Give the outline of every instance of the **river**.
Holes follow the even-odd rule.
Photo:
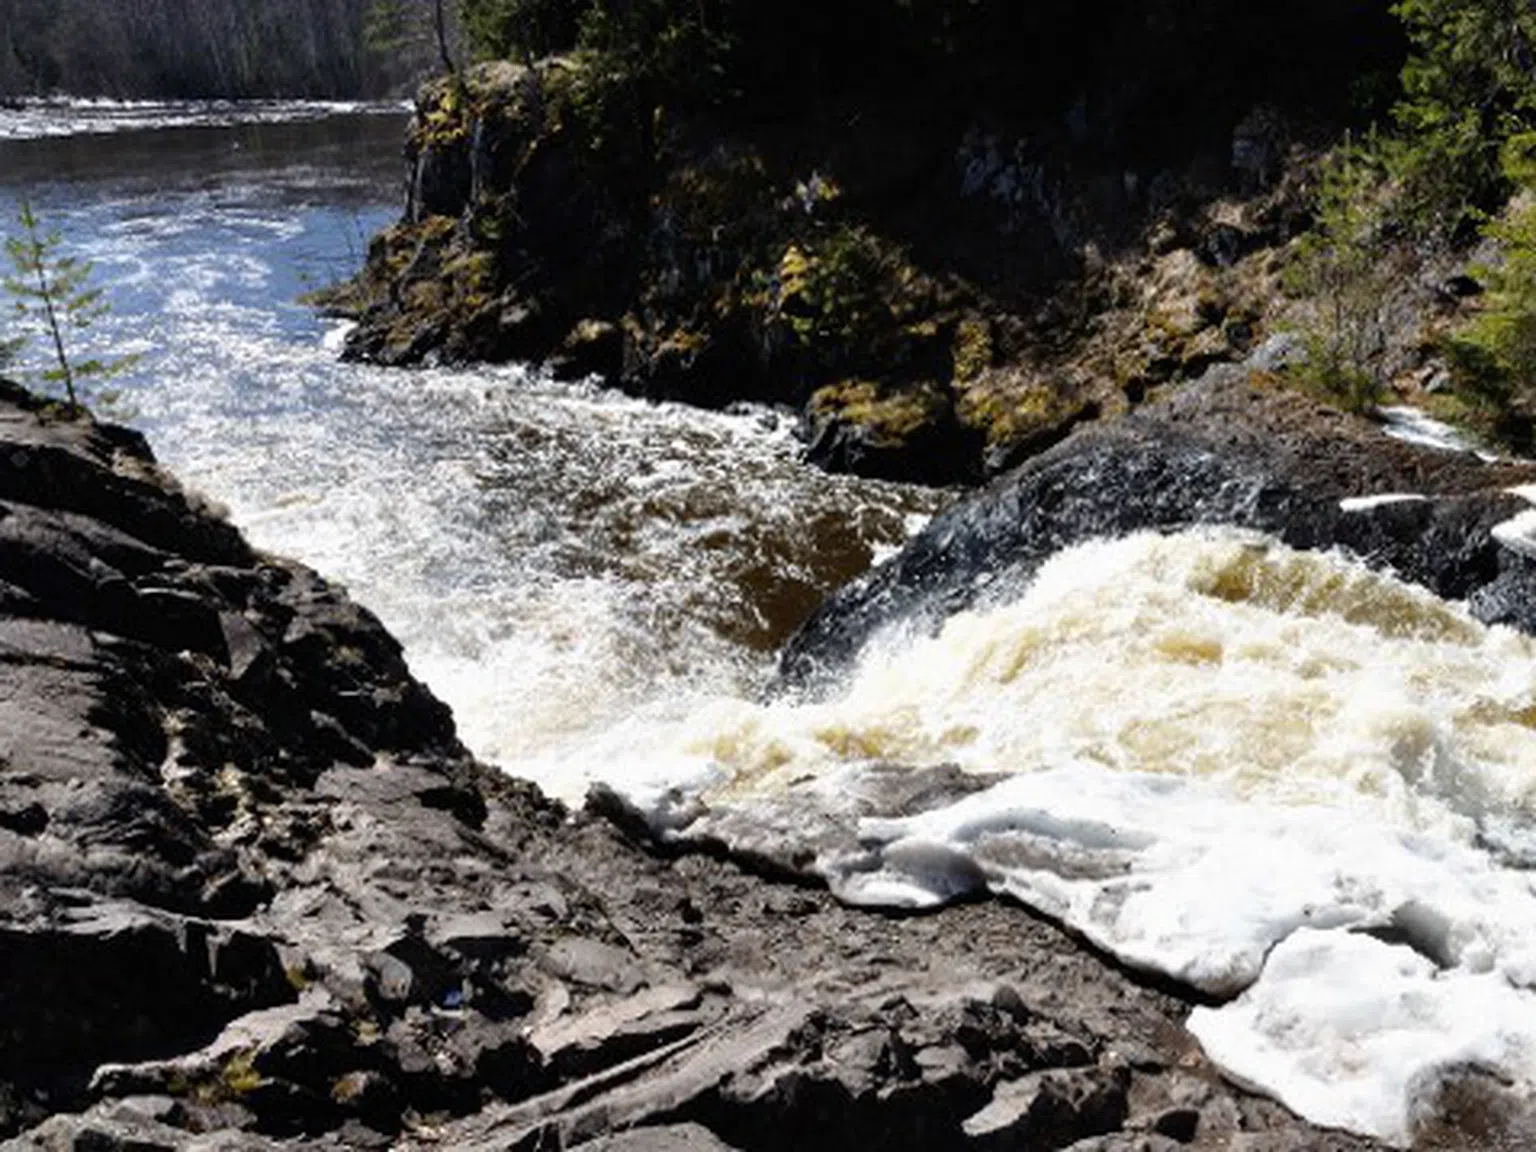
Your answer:
[[[521,367],[406,373],[338,362],[336,325],[297,302],[302,293],[355,271],[371,234],[399,213],[403,116],[398,106],[367,109],[259,104],[246,124],[230,106],[63,105],[0,117],[0,217],[13,221],[20,194],[72,252],[91,258],[111,309],[82,348],[141,352],[135,369],[112,383],[115,411],[146,432],[162,460],[187,482],[223,503],[259,547],[300,558],[344,584],[400,638],[414,671],[453,707],[464,740],[480,755],[579,803],[595,744],[623,749],[628,729],[685,713],[694,699],[755,692],[771,669],[773,648],[823,595],[901,539],[941,502],[933,492],[825,477],[801,465],[787,418],[765,409],[726,415],[628,399],[587,386],[555,384]]]
[[[1029,583],[1001,579],[989,602],[927,637],[892,626],[825,700],[765,700],[775,648],[826,593],[899,545],[950,497],[926,490],[827,476],[802,466],[788,416],[762,408],[713,414],[550,381],[528,367],[400,372],[338,362],[339,329],[296,302],[300,293],[350,272],[399,203],[400,110],[263,106],[247,124],[230,108],[40,109],[0,114],[0,213],[11,219],[22,194],[70,250],[94,259],[112,311],[92,332],[100,348],[143,353],[109,406],[138,425],[180,477],[222,503],[258,546],[297,557],[344,584],[400,637],[414,671],[454,708],[464,740],[482,757],[576,802],[594,779],[608,783],[661,829],[788,855],[813,829],[856,830],[858,852],[823,852],[812,867],[850,902],[914,907],[987,887],[1046,911],[1121,958],[1209,993],[1190,1026],[1219,1064],[1314,1119],[1404,1142],[1440,1068],[1470,1064],[1536,1086],[1536,903],[1527,872],[1536,796],[1536,645],[1338,555],[1297,554],[1258,536],[1214,529],[1095,542],[1060,554]],[[969,796],[859,824],[857,807],[892,765],[952,765],[995,781]]]

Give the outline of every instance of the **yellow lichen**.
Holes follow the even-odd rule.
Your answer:
[[[957,412],[962,422],[985,433],[988,443],[995,445],[1011,443],[1056,426],[1071,417],[1076,406],[1051,385],[1041,381],[1030,381],[1022,384],[1009,380],[997,382],[989,387],[972,387],[961,394],[957,404]]]
[[[876,442],[899,443],[939,417],[943,403],[942,399],[931,387],[920,386],[888,391],[872,381],[853,380],[825,386],[811,396],[810,409],[814,416],[832,417],[865,429]]]
[[[957,325],[952,348],[954,386],[959,390],[977,381],[993,362],[994,350],[990,327],[986,321],[968,317]]]
[[[256,1049],[252,1048],[239,1050],[226,1060],[220,1071],[219,1083],[228,1097],[238,1097],[249,1094],[264,1083],[264,1078],[255,1068]]]

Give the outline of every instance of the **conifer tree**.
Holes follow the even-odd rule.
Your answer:
[[[79,409],[77,384],[89,379],[107,379],[129,368],[137,360],[135,356],[79,359],[70,350],[70,338],[102,317],[108,310],[101,287],[91,286],[92,262],[60,253],[62,238],[57,229],[44,231],[28,201],[22,200],[18,214],[20,234],[6,239],[4,247],[12,269],[0,281],[12,299],[16,319],[52,346],[54,366],[41,371],[42,380],[55,384],[62,383],[70,410]],[[11,357],[19,350],[20,340],[6,342]]]
[[[1288,288],[1303,300],[1297,329],[1303,357],[1294,371],[1302,383],[1355,411],[1369,409],[1386,385],[1381,357],[1386,341],[1391,284],[1401,275],[1394,249],[1388,237],[1379,158],[1382,151],[1374,139],[1361,146],[1349,136],[1322,167],[1314,227],[1299,243],[1295,262],[1287,272]]]

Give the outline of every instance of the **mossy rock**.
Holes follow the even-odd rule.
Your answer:
[[[930,383],[894,387],[867,380],[853,380],[825,386],[814,393],[806,409],[809,460],[832,471],[942,485],[974,481],[979,474],[978,441],[955,420],[952,402],[947,390]]]
[[[957,393],[978,381],[993,365],[995,357],[995,340],[990,323],[984,319],[969,316],[957,324],[952,345],[951,356],[953,364],[953,386]]]
[[[1018,368],[988,370],[957,394],[956,413],[961,425],[975,432],[983,443],[984,468],[988,475],[1004,471],[1060,441],[1084,420],[1096,419],[1104,409],[1100,401],[1074,386],[1053,382]]]
[[[904,443],[923,428],[945,417],[950,412],[950,401],[939,389],[929,386],[889,391],[871,381],[850,381],[823,387],[812,395],[807,411],[813,420],[836,420],[855,425],[864,430],[871,444],[878,446],[892,446]]]

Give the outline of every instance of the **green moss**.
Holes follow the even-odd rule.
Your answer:
[[[941,331],[934,319],[934,294],[928,280],[912,265],[903,250],[863,228],[843,225],[786,246],[776,266],[776,312],[801,345],[824,347],[832,360],[869,353],[893,342],[935,340]]]
[[[315,972],[308,959],[298,963],[287,965],[284,969],[284,975],[291,988],[296,992],[301,993],[313,984],[315,977]]]
[[[867,429],[874,441],[880,443],[900,443],[941,417],[945,406],[944,398],[932,387],[924,385],[890,391],[875,382],[864,380],[849,380],[826,386],[816,391],[809,402],[813,417],[835,419]]]
[[[339,1077],[333,1081],[330,1093],[331,1098],[335,1103],[345,1106],[355,1103],[363,1097],[368,1088],[368,1078],[363,1072],[354,1071]]]
[[[963,394],[956,405],[961,422],[983,432],[989,445],[1009,444],[1058,426],[1073,415],[1078,408],[1051,385],[1036,381],[1019,385],[972,389]]]
[[[994,347],[990,325],[984,320],[969,317],[957,324],[952,349],[952,358],[954,366],[953,380],[957,391],[976,382],[993,363]]]
[[[1194,307],[1195,315],[1204,326],[1219,324],[1227,314],[1232,304],[1222,289],[1214,283],[1207,282],[1201,284],[1196,293]]]
[[[709,341],[709,336],[701,332],[680,328],[671,332],[660,346],[662,350],[691,355],[695,355],[707,348]]]
[[[240,1050],[228,1058],[220,1069],[218,1084],[211,1086],[214,1094],[222,1099],[237,1099],[248,1094],[261,1086],[265,1079],[255,1068],[256,1048]]]
[[[417,115],[412,128],[413,143],[418,150],[449,147],[466,139],[470,133],[473,120],[472,102],[467,86],[453,78],[444,78],[424,88],[419,95]]]

